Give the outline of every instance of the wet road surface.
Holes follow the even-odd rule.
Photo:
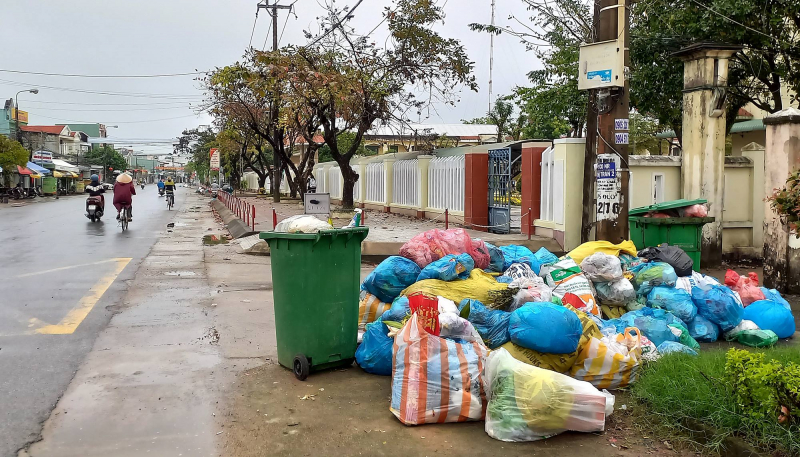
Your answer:
[[[84,216],[85,199],[81,196],[0,209],[0,342],[0,422],[0,456],[15,456],[18,449],[38,438],[42,425],[68,385],[99,333],[107,324],[125,291],[126,285],[161,233],[183,205],[183,197],[191,188],[177,188],[175,209],[168,212],[164,198],[158,197],[155,184],[143,189],[138,188],[133,203],[133,218],[128,231],[123,233],[116,220],[110,190],[106,195],[106,213],[101,222],[92,223]]]

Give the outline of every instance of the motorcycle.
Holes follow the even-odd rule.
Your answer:
[[[89,196],[86,201],[86,215],[92,222],[99,221],[103,214],[103,201],[101,196]]]
[[[163,197],[165,194],[165,189],[163,188],[159,188],[159,193],[158,191],[159,197]]]

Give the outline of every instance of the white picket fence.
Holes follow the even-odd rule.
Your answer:
[[[461,156],[435,158],[430,161],[428,172],[428,208],[444,210],[448,209],[452,211],[464,211],[465,167],[465,158],[462,154]]]
[[[316,193],[328,193],[327,186],[327,174],[325,173],[323,168],[319,168],[314,170],[314,174],[317,186]]]
[[[370,202],[383,204],[385,201],[385,190],[384,186],[385,178],[385,168],[383,162],[374,162],[366,165],[366,170],[365,174],[366,182],[366,190],[365,201]]]
[[[328,171],[328,175],[326,179],[326,192],[330,193],[330,198],[338,199],[342,198],[342,187],[343,181],[340,169],[337,165],[336,167],[331,167]]]
[[[418,207],[420,203],[419,189],[420,173],[418,165],[418,160],[415,159],[411,160],[401,160],[394,163],[393,170],[393,189],[392,191],[393,203],[406,206]]]

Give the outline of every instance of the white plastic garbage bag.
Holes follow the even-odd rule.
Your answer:
[[[595,283],[602,282],[609,282],[621,279],[623,275],[621,263],[618,257],[601,252],[597,252],[585,258],[581,263],[580,267],[586,277],[591,281]]]
[[[316,233],[322,230],[332,230],[333,226],[324,221],[318,219],[312,215],[296,215],[283,220],[277,224],[274,230],[275,232],[290,233]]]
[[[614,396],[606,391],[600,391],[590,384],[556,372],[536,367],[517,360],[503,347],[491,352],[486,362],[485,374],[483,379],[488,397],[485,422],[485,430],[490,437],[503,441],[519,442],[543,439],[569,430],[583,432],[599,432],[604,430],[605,420],[613,411]]]

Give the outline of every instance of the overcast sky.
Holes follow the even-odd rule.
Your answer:
[[[0,28],[3,32],[4,45],[0,47],[0,70],[69,74],[116,75],[167,74],[206,70],[231,63],[239,59],[250,42],[257,0],[40,0],[15,1],[5,0],[0,15]],[[40,88],[38,95],[23,93],[19,96],[20,109],[30,112],[30,125],[47,125],[80,121],[118,125],[117,129],[109,129],[109,136],[130,139],[166,139],[176,137],[183,129],[211,123],[209,116],[196,114],[191,107],[201,100],[202,94],[192,76],[130,79],[45,76],[0,72],[0,99],[4,100],[27,88]],[[474,22],[489,23],[491,0],[448,0],[445,6],[446,22],[436,27],[444,36],[460,39],[474,63],[481,92],[464,91],[461,101],[456,107],[442,107],[424,123],[449,123],[484,115],[488,105],[489,36],[468,30],[468,24]],[[526,73],[541,65],[514,37],[495,37],[494,95],[508,93],[514,86],[526,84]],[[281,44],[304,44],[303,29],[318,31],[316,18],[323,11],[316,0],[296,0],[294,14],[288,18],[283,10],[279,17],[279,30],[282,34]],[[364,34],[381,22],[383,7],[391,5],[391,0],[366,0],[359,7],[349,24]],[[522,0],[497,0],[497,24],[507,24],[509,13],[528,18]],[[262,9],[253,34],[252,46],[261,49],[269,31],[270,16]],[[134,146],[138,152],[171,152],[171,146]],[[356,0],[339,0],[338,5],[354,5]],[[386,36],[385,24],[374,34]],[[289,4],[294,0],[280,0],[281,4]]]

